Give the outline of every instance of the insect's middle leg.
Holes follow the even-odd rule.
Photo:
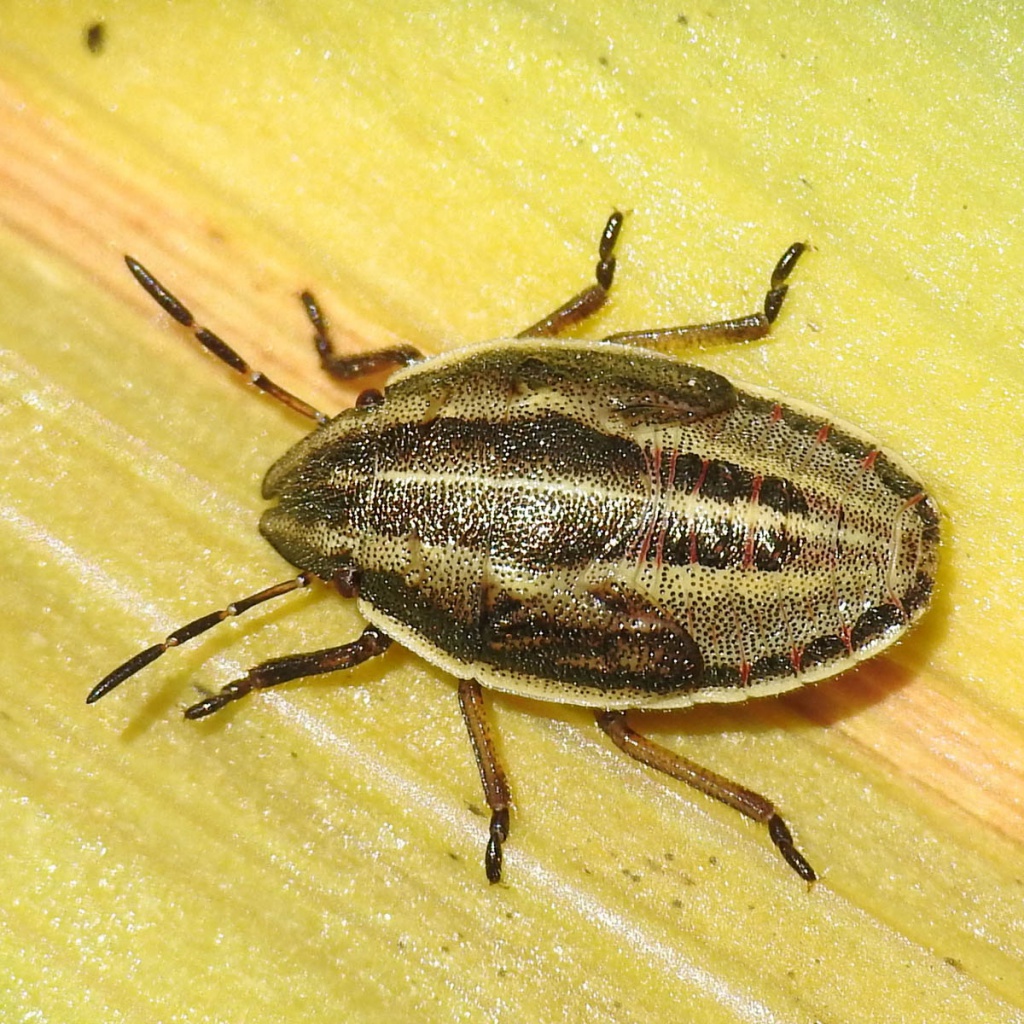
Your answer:
[[[770,279],[770,286],[765,296],[762,310],[745,316],[709,323],[622,332],[608,336],[602,340],[629,344],[652,345],[664,342],[733,342],[755,340],[765,336],[778,316],[788,290],[787,279],[806,248],[804,243],[797,242],[790,246],[776,264]]]
[[[183,715],[189,719],[199,719],[212,714],[256,689],[272,687],[295,679],[352,668],[385,651],[391,644],[391,639],[375,626],[368,625],[357,639],[339,646],[313,652],[290,655],[266,661],[249,670],[244,676],[227,684],[218,692],[207,697],[186,709]]]
[[[504,771],[498,760],[491,730],[486,718],[481,687],[475,680],[462,680],[459,684],[458,694],[460,706],[475,754],[486,802],[491,811],[488,842],[485,855],[485,873],[490,883],[500,881],[502,865],[502,845],[508,837],[511,795]]]
[[[594,313],[605,304],[613,279],[616,262],[614,249],[623,221],[623,214],[615,210],[608,220],[599,241],[599,259],[595,269],[595,283],[582,290],[551,313],[518,334],[518,338],[547,337],[554,336],[571,326],[580,322]]]
[[[787,825],[768,799],[673,752],[667,748],[638,733],[627,724],[625,711],[601,711],[596,714],[598,724],[623,751],[642,763],[669,775],[734,808],[753,820],[767,825],[770,837],[788,864],[806,881],[813,882],[818,878],[813,868],[796,848]]]

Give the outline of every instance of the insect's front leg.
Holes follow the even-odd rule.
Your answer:
[[[398,367],[422,360],[424,355],[412,345],[402,345],[345,356],[338,354],[330,334],[328,322],[312,294],[306,290],[300,296],[308,317],[314,328],[314,340],[323,370],[337,379],[347,380]]]
[[[212,714],[256,689],[269,688],[295,679],[352,668],[371,658],[384,652],[391,644],[391,639],[375,626],[366,627],[358,639],[342,645],[313,652],[290,655],[266,661],[249,670],[244,676],[227,684],[218,692],[207,697],[186,709],[183,716],[188,719],[199,719]]]

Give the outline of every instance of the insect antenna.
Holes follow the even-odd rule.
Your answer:
[[[197,323],[191,311],[172,294],[140,263],[129,255],[125,255],[125,261],[130,271],[142,288],[174,319],[191,330],[198,341],[210,352],[248,380],[248,382],[291,409],[321,424],[328,422],[329,417],[275,383],[260,371],[254,369],[229,345],[215,333]]]
[[[225,608],[202,616],[172,632],[163,642],[156,644],[137,654],[119,666],[93,687],[86,699],[86,703],[94,703],[170,649],[195,638],[228,618],[237,616],[259,604],[309,585],[314,577],[309,573],[302,573],[296,577],[271,586],[231,604]]]

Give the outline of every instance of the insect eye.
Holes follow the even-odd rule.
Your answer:
[[[366,389],[359,394],[355,402],[355,407],[362,409],[370,409],[380,407],[384,402],[384,396],[378,389]]]

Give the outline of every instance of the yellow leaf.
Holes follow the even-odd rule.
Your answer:
[[[956,7],[908,0],[883,5],[455,4],[90,4],[8,5],[0,54],[0,386],[2,608],[0,1020],[391,1021],[999,1022],[1024,1020],[1024,687],[1018,661],[1024,588],[1021,320],[1024,15],[995,6]],[[266,657],[343,642],[361,628],[353,607],[322,588],[261,609],[168,656],[93,708],[83,697],[111,667],[180,624],[292,573],[256,533],[261,475],[309,424],[246,388],[155,307],[124,270],[122,253],[136,255],[206,322],[279,383],[330,412],[356,396],[322,379],[296,293],[312,288],[351,351],[407,340],[428,352],[516,332],[590,280],[597,234],[612,208],[629,209],[613,300],[587,333],[714,319],[755,309],[775,258],[796,238],[812,243],[770,340],[693,357],[726,373],[825,406],[900,451],[931,486],[946,516],[939,593],[926,622],[889,656],[797,696],[637,720],[660,740],[775,799],[824,879],[808,892],[754,824],[622,758],[583,711],[502,697],[490,699],[516,801],[503,884],[490,888],[482,876],[486,818],[451,679],[397,649],[351,673],[261,694],[204,723],[183,723],[177,709]]]

